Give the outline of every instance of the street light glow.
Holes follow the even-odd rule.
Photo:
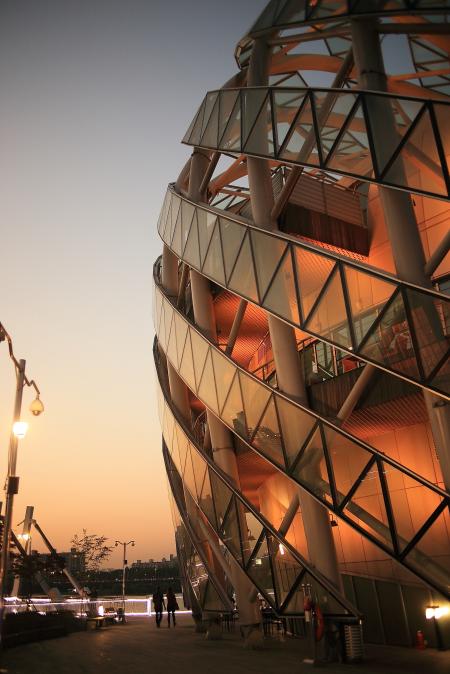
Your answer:
[[[13,433],[17,438],[22,439],[24,438],[27,432],[28,428],[28,423],[23,421],[16,421],[13,425]]]

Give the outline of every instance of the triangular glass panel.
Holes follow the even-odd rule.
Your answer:
[[[212,356],[216,386],[219,408],[219,412],[221,412],[226,399],[234,376],[236,372],[236,368],[227,359],[227,358],[214,349],[212,351]]]
[[[328,92],[320,92],[315,92],[315,105],[317,117],[319,121],[319,130],[321,141],[323,157],[325,162],[336,139],[343,128],[347,127],[350,121],[348,116],[356,101],[356,94],[347,92],[343,92],[336,95],[330,109],[323,114],[324,105],[328,107],[329,96]]]
[[[374,140],[377,165],[379,174],[383,173],[385,168],[399,144],[417,117],[423,106],[423,102],[383,96],[372,93],[365,93],[368,121],[371,127]],[[387,136],[386,131],[389,124],[392,132]],[[393,122],[395,125],[395,129],[391,127]]]
[[[332,494],[325,455],[320,428],[319,424],[308,442],[307,446],[302,450],[293,470],[292,474],[298,481],[310,490],[323,501],[333,504]]]
[[[218,412],[218,407],[215,383],[214,375],[211,356],[211,352],[208,351],[200,383],[198,387],[198,397],[204,402],[206,406],[217,414]]]
[[[167,352],[167,346],[170,335],[170,330],[172,321],[173,313],[173,308],[169,302],[165,299],[165,309],[164,313],[165,327],[164,325],[165,331],[165,335],[166,341],[164,347]]]
[[[200,145],[202,137],[203,137],[207,126],[210,120],[215,104],[218,99],[218,91],[212,92],[207,93],[206,97],[205,106],[200,136],[200,139],[198,143]]]
[[[346,504],[344,510],[345,515],[358,525],[365,531],[377,540],[392,549],[393,547],[380,479],[377,465],[375,463],[365,475],[352,497]]]
[[[376,277],[366,272],[357,270],[353,267],[346,265],[344,267],[350,305],[356,339],[358,344],[367,332],[387,301],[391,296],[396,288],[395,284]]]
[[[195,391],[196,387],[193,363],[193,360],[191,342],[190,331],[188,331],[182,358],[179,371],[180,376],[182,377],[189,387],[190,389]]]
[[[175,228],[178,219],[181,206],[181,200],[177,197],[173,195],[171,204],[170,215],[170,222],[167,226],[165,232],[165,241],[170,247],[172,241]]]
[[[182,357],[188,329],[188,325],[181,315],[174,311],[174,326],[176,338],[177,346],[177,352],[178,356],[176,369],[178,370]]]
[[[299,8],[298,0],[288,0],[284,7],[285,8],[281,8],[276,20],[277,25],[281,25],[295,23],[300,23],[305,21],[305,17],[306,3],[302,3]]]
[[[241,95],[242,123],[242,147],[244,148],[247,142],[247,140],[254,127],[260,112],[263,108],[263,104],[267,95],[267,89],[263,88],[250,88],[248,89],[242,89]]]
[[[358,444],[350,439],[345,435],[329,427],[324,425],[325,441],[328,449],[328,453],[331,462],[335,480],[338,505],[342,502],[373,456],[373,455]]]
[[[272,119],[272,115],[270,97],[267,96],[259,113],[258,117],[249,132],[247,140],[244,139],[243,151],[248,154],[254,154],[274,157],[274,145]],[[252,95],[256,91],[260,92],[262,90],[252,90]],[[242,91],[245,93],[245,89]]]
[[[238,95],[233,109],[231,113],[226,127],[222,137],[219,141],[219,149],[231,151],[235,150],[240,152],[241,148],[241,111],[240,98]]]
[[[163,432],[163,437],[167,447],[171,447],[173,441],[174,425],[174,421],[172,413],[168,409],[164,417]]]
[[[167,212],[169,207],[170,201],[171,196],[169,191],[167,191],[164,200],[162,208],[158,219],[157,228],[158,234],[162,237],[164,230],[167,216]]]
[[[179,457],[180,475],[182,475],[184,471],[189,447],[189,443],[187,438],[183,431],[178,426],[177,428],[178,447],[179,453]]]
[[[241,532],[242,538],[242,544],[244,563],[246,565],[260,537],[263,528],[262,524],[251,511],[246,511],[242,519],[245,520],[247,531],[245,532]]]
[[[246,423],[244,410],[241,393],[238,373],[236,373],[231,386],[223,409],[220,417],[238,434],[245,438],[247,437],[246,428]]]
[[[381,462],[382,468],[387,483],[396,526],[397,538],[400,551],[404,549],[442,502],[443,497],[404,472],[385,462]]]
[[[247,232],[228,284],[230,289],[235,291],[254,302],[258,302],[258,297],[254,267],[249,237]]]
[[[170,328],[169,337],[166,350],[166,355],[175,368],[176,370],[178,367],[177,347],[176,343],[175,328],[174,329],[173,318],[172,323]]]
[[[213,497],[218,525],[221,526],[232,497],[232,492],[218,476],[214,471],[210,470],[210,477]]]
[[[336,269],[322,296],[313,309],[305,325],[305,329],[314,333],[322,337],[335,344],[348,348],[353,346],[350,332],[340,274],[338,269]]]
[[[450,527],[450,511],[448,506],[447,506],[416,544],[405,558],[411,566],[412,564],[422,574],[426,573],[433,581],[438,583],[443,587],[447,588],[450,584],[450,539],[449,535]],[[424,566],[424,557],[427,563]]]
[[[274,583],[271,570],[269,549],[266,537],[264,534],[258,546],[256,551],[247,567],[247,572],[259,590],[264,596],[267,601],[274,607],[276,606]]]
[[[221,537],[224,543],[241,565],[242,563],[242,555],[240,543],[240,535],[236,505],[234,497],[229,508],[221,528]]]
[[[215,529],[217,526],[215,516],[213,498],[210,478],[208,468],[206,471],[200,498],[199,501],[199,505],[201,509]]]
[[[398,291],[376,325],[370,328],[369,336],[365,338],[363,346],[358,348],[361,355],[409,377],[420,378],[413,348],[413,344],[401,292]]]
[[[442,317],[445,312],[442,300],[422,292],[412,290],[408,288],[405,290],[408,302],[417,344],[425,377],[428,377],[442,360],[448,352],[449,345],[448,337],[444,332]]]
[[[276,238],[269,234],[252,230],[251,233],[252,245],[254,254],[260,297],[263,297],[278,265],[287,247],[287,243]]]
[[[187,487],[190,493],[194,500],[197,500],[195,480],[194,477],[194,472],[192,464],[191,455],[191,447],[189,446],[186,457],[186,461],[183,475],[183,479],[184,487]]]
[[[299,246],[293,247],[299,286],[299,291],[301,300],[303,316],[303,321],[307,318],[309,313],[331,272],[335,265],[335,260],[312,252]]]
[[[200,250],[200,259],[201,265],[203,265],[215,227],[218,218],[212,213],[206,210],[198,208],[197,211],[198,231]]]
[[[319,156],[318,149],[313,121],[313,114],[309,97],[304,104],[287,137],[287,141],[284,146],[280,154],[280,158],[290,161],[308,164],[316,166],[319,165]]]
[[[289,549],[274,537],[269,534],[268,537],[270,547],[272,564],[275,583],[275,589],[278,607],[280,607],[284,602],[303,569],[303,567],[293,556]]]
[[[271,282],[263,301],[263,307],[268,310],[279,315],[295,324],[299,324],[299,319],[298,305],[291,254],[289,247],[285,253],[284,258],[275,276]]]
[[[181,230],[181,238],[180,257],[182,256],[187,240],[191,226],[192,221],[196,210],[193,204],[186,201],[182,201],[181,208],[181,221],[182,225]]]
[[[277,139],[277,153],[284,142],[295,116],[303,102],[305,97],[305,92],[287,91],[278,91],[275,89],[273,93],[274,109],[274,115]]]
[[[277,414],[273,397],[271,399],[257,428],[251,443],[256,447],[269,459],[274,462],[279,466],[284,467],[285,463],[282,445],[281,435],[279,427]]]
[[[182,208],[179,208],[176,222],[172,237],[170,246],[174,253],[179,257],[181,257],[182,243]]]
[[[221,285],[225,285],[225,279],[224,264],[222,256],[222,249],[220,235],[219,226],[217,223],[212,236],[208,251],[203,265],[202,272],[204,275],[208,276]]]
[[[259,31],[268,28],[272,26],[279,6],[279,0],[271,0],[264,9],[261,13],[254,25],[252,26],[251,33]]]
[[[206,101],[206,96],[202,103],[200,108],[191,133],[189,139],[187,143],[191,145],[197,145],[200,140],[203,121],[205,107]]]
[[[182,140],[183,143],[189,143],[189,140],[197,123],[198,120],[201,128],[201,119],[204,102],[203,100],[197,112],[193,118],[191,123],[190,123],[189,127]],[[199,117],[200,115],[200,119],[199,121]]]
[[[223,249],[223,253],[226,277],[227,282],[228,282],[236,260],[241,244],[246,232],[246,227],[220,217],[220,224]]]
[[[196,384],[195,390],[197,390],[200,383],[207,354],[209,347],[208,343],[201,335],[191,328],[190,330],[192,343],[193,358]]]
[[[326,163],[327,168],[348,173],[352,173],[368,177],[373,177],[374,173],[368,138],[363,111],[361,102],[347,122],[345,129],[329,155]],[[336,138],[341,130],[337,128]],[[325,143],[321,145],[324,147]]]
[[[289,464],[291,465],[306,441],[313,427],[316,422],[316,418],[300,409],[295,405],[280,397],[281,396],[275,396],[276,405],[280,422],[283,442]]]
[[[409,136],[396,159],[383,175],[383,180],[404,187],[414,190],[424,190],[440,195],[447,195],[447,190],[440,159],[428,110],[426,110]]]
[[[199,243],[198,236],[197,215],[195,212],[193,219],[189,232],[185,248],[183,254],[183,258],[185,262],[197,269],[200,269],[200,260]]]
[[[239,90],[221,90],[219,96],[219,104],[220,108],[219,112],[218,141],[220,143],[223,134],[232,114],[237,99],[239,95]]]
[[[210,118],[203,134],[201,141],[201,146],[204,147],[217,148],[218,129],[219,121],[219,100],[217,96]]]
[[[221,612],[226,611],[226,607],[223,602],[220,598],[217,591],[210,580],[208,580],[203,601],[203,610],[211,612]]]
[[[242,372],[238,372],[240,380],[249,438],[252,436],[270,397],[271,393],[262,383],[254,380]]]
[[[191,445],[191,456],[193,468],[196,487],[196,497],[198,502],[202,489],[204,480],[207,467],[206,461],[203,458],[193,445]]]

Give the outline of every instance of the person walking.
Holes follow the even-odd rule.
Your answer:
[[[156,624],[159,629],[162,620],[163,612],[165,605],[163,593],[161,591],[159,585],[153,595],[153,601],[155,613]]]
[[[168,626],[170,629],[171,615],[172,615],[173,626],[176,627],[176,622],[175,611],[180,610],[177,602],[176,597],[171,587],[169,587],[166,594],[167,602],[167,606]]]

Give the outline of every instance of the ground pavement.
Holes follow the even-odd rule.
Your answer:
[[[237,633],[224,634],[222,641],[206,641],[203,634],[195,634],[191,617],[180,614],[177,627],[168,629],[165,621],[161,628],[157,629],[153,619],[130,618],[126,625],[107,626],[101,630],[75,633],[67,637],[34,643],[6,650],[3,655],[0,667],[0,671],[9,674],[251,674],[306,674],[314,668],[302,661],[308,655],[306,641],[297,639],[267,639],[262,651],[250,651],[244,649]],[[362,664],[342,665],[327,665],[323,668],[332,674],[450,674],[450,651],[440,653],[433,650],[420,652],[404,648],[366,646],[366,660]]]

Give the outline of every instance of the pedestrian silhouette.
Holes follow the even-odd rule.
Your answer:
[[[175,595],[171,587],[169,587],[166,594],[167,600],[167,606],[168,626],[170,629],[171,617],[172,615],[173,626],[176,627],[176,620],[175,613],[179,608]]]
[[[153,595],[153,601],[155,613],[156,624],[159,629],[162,619],[163,613],[165,606],[164,597],[159,585]]]

